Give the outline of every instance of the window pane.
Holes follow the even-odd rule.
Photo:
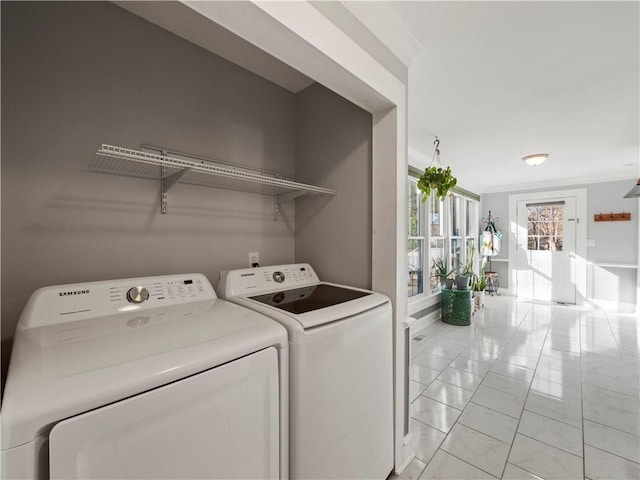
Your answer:
[[[548,221],[552,220],[551,211],[551,207],[549,206],[540,206],[542,207],[538,207],[538,219],[541,221]]]
[[[530,250],[538,250],[538,248],[537,237],[528,236],[528,244],[527,249]]]
[[[408,236],[420,236],[419,221],[419,205],[420,199],[418,194],[417,187],[416,183],[410,180],[408,182],[408,191],[409,197],[408,206],[409,210],[408,221]]]
[[[455,272],[459,272],[461,265],[462,257],[462,253],[461,249],[462,245],[462,240],[458,239],[451,239],[451,250],[450,255],[452,268]]]
[[[443,236],[443,232],[442,217],[441,213],[442,211],[442,201],[434,194],[432,194],[431,199],[431,235],[438,237]]]
[[[540,237],[539,240],[539,250],[548,250],[550,249],[549,238],[550,237]]]
[[[462,226],[463,226],[461,198],[456,196],[451,197],[451,217],[452,221],[451,230],[451,235],[454,237],[460,236],[462,233]]]
[[[410,240],[409,243],[415,248],[411,248],[408,252],[407,258],[408,270],[408,296],[410,297],[424,292],[423,280],[423,267],[422,267],[424,259],[424,240],[419,240]]]
[[[431,237],[430,244],[430,255],[432,270],[431,269],[430,284],[431,290],[436,289],[439,285],[439,278],[437,275],[433,266],[436,259],[445,257],[444,244],[444,238],[437,238]]]
[[[468,237],[472,237],[476,238],[478,234],[479,229],[478,214],[478,204],[475,202],[467,199],[466,204],[466,234]]]
[[[466,264],[469,260],[469,256],[471,255],[472,248],[476,249],[475,248],[475,238],[467,238],[466,243],[466,254],[467,256],[465,262]],[[474,272],[475,270],[475,263],[477,259],[476,254],[478,252],[474,253]]]

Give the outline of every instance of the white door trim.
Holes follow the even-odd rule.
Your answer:
[[[582,305],[587,296],[587,245],[587,188],[567,190],[535,192],[509,195],[508,206],[509,217],[508,240],[509,270],[509,288],[510,292],[516,293],[516,273],[517,227],[518,223],[516,212],[518,202],[523,200],[542,201],[551,201],[566,197],[576,197],[576,305]]]

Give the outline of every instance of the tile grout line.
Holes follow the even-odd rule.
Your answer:
[[[585,445],[589,446],[594,449],[598,450],[602,452],[616,457],[623,460],[634,464],[640,466],[640,463],[634,461],[627,458],[611,452],[604,450],[601,448],[588,444]]]
[[[474,468],[480,470],[485,473],[498,480],[501,478],[496,476],[477,466],[463,459],[452,453],[447,451],[440,448],[438,449],[441,450],[449,455],[450,455],[461,461],[466,464],[469,465]]]
[[[582,460],[584,459],[584,456],[580,456],[563,448],[550,444],[542,440],[538,439],[526,434],[520,432],[516,432],[516,435],[517,434],[548,446],[561,451],[565,453],[573,456]],[[573,427],[576,428],[578,427]]]
[[[580,355],[580,381],[581,403],[582,430],[582,444],[583,460],[582,464],[583,468],[583,478],[586,478],[586,468],[585,429],[584,404],[584,397],[582,360],[583,360],[582,351],[582,323],[583,315],[581,312],[578,328],[579,329],[580,347],[581,352]]]
[[[448,438],[449,434],[453,429],[458,422],[464,410],[464,407],[461,411],[460,415],[458,416],[449,430],[449,432],[442,432],[445,433],[445,437],[439,445],[437,449],[433,456],[428,463],[421,475],[425,472],[428,467],[438,451],[442,449],[442,445],[446,440]],[[509,336],[506,344],[508,344],[519,328],[522,323],[526,318],[531,311],[533,307],[529,307],[529,311],[523,318],[518,325],[518,326],[514,332]],[[499,354],[497,357],[492,360],[489,369],[482,377],[481,383],[489,372],[497,360],[499,356]],[[474,467],[475,468],[479,468],[472,464],[461,459],[454,455],[453,455],[445,450],[442,451],[446,452],[448,454],[453,456],[463,462]],[[495,478],[493,475],[486,471],[482,469],[479,469],[482,471],[490,475]],[[453,359],[452,358],[452,362],[457,358],[461,355],[460,354]],[[498,478],[501,478],[504,471],[504,466],[503,468],[503,472]],[[505,467],[507,462],[508,462],[508,456],[507,454],[507,460],[505,461]],[[475,391],[474,389],[474,395],[477,388],[479,387],[476,387]],[[501,353],[504,348],[503,346],[501,351]],[[432,400],[437,402],[437,400],[430,399]],[[438,403],[442,403],[445,405],[442,401]],[[432,429],[436,427],[432,427],[429,425]],[[440,430],[436,428],[436,430],[440,431],[442,430]],[[467,403],[467,404],[472,401],[471,400]],[[472,341],[468,343],[472,343],[473,339]],[[467,425],[461,424],[462,425],[466,426]],[[454,408],[456,407],[452,407],[450,408]],[[420,422],[423,423],[424,425],[424,422]],[[484,333],[481,334],[484,335]],[[475,338],[475,333],[474,336]],[[428,398],[430,397],[425,397]],[[466,427],[469,428],[471,427]]]
[[[540,359],[541,354],[540,354],[536,363],[536,367],[534,370],[534,375],[528,389],[516,427],[514,438],[510,446],[506,461],[501,474],[499,478],[502,478],[506,469],[507,464],[509,463],[509,459],[518,434],[519,426],[521,422],[523,413],[525,409],[526,403],[528,399],[531,388]],[[545,340],[543,342],[543,349],[547,338],[549,334],[550,322],[547,328],[547,332],[545,336]],[[550,313],[550,321],[553,318],[552,313]],[[533,312],[533,306],[530,311]]]
[[[588,445],[593,448],[603,452],[633,463],[639,465],[640,463],[628,459],[615,453],[597,447],[586,443],[585,434],[584,400],[584,396],[583,395],[582,405],[583,436],[583,466],[584,476],[586,479],[586,458],[585,447]],[[589,421],[623,433],[628,433],[628,434],[637,436],[639,435],[632,434],[608,425],[588,419]],[[615,339],[618,352],[620,352],[618,343],[610,324],[607,313],[603,311],[605,318],[614,338]],[[581,393],[583,394],[582,363],[581,361]],[[593,387],[608,391],[614,391],[591,385],[594,386]],[[619,353],[621,360],[623,356]],[[583,328],[581,324],[579,328]],[[608,377],[612,379],[616,377]],[[621,393],[620,393],[622,395],[626,395]]]
[[[623,430],[591,419],[587,419],[585,418],[583,419],[592,423],[596,424],[621,433],[637,437],[640,439],[640,435]],[[593,446],[593,445],[588,444],[588,445]]]
[[[532,307],[529,307],[529,311],[528,312],[523,318],[518,325],[518,326],[514,332],[509,336],[506,344],[508,344],[516,333],[520,327],[520,326],[524,321],[532,310]],[[513,443],[513,441],[509,447],[509,451],[505,460],[505,464],[499,477],[496,478],[502,478],[503,474],[504,476],[504,471],[508,462],[508,460]],[[485,375],[483,375],[479,385],[476,387],[476,391],[477,389],[488,374],[490,372],[491,368],[499,358],[499,355],[492,361],[491,366]],[[459,420],[462,415],[462,412],[461,414],[456,420],[452,426],[450,430],[450,432],[452,431],[455,426],[455,425],[459,423]],[[466,463],[480,469],[481,470],[491,475],[490,473],[468,462],[464,462]],[[444,443],[448,437],[450,433],[447,433],[447,437],[443,440],[443,444]],[[514,440],[517,433],[517,426],[516,428],[516,433],[514,433]],[[460,425],[462,425],[466,427],[467,426],[463,424]],[[442,449],[440,445],[439,449]],[[454,457],[459,458],[454,455],[453,454]],[[502,350],[501,353],[504,349],[504,346]],[[458,460],[465,461],[461,459],[460,459]],[[452,453],[448,452],[446,452],[450,454]],[[475,390],[474,393],[475,395]],[[501,413],[503,412],[498,412]],[[483,432],[478,432],[481,433]],[[489,437],[492,438],[494,437]]]

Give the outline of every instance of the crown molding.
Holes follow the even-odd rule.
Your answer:
[[[512,184],[503,185],[487,186],[481,189],[481,194],[500,193],[513,192],[531,190],[546,190],[551,187],[558,187],[580,185],[628,180],[634,182],[638,179],[632,177],[627,173],[618,172],[610,174],[603,174],[596,176],[589,176],[565,178],[535,182]]]
[[[426,168],[430,163],[431,159],[419,151],[409,147],[408,150],[408,162],[411,166],[422,169]]]
[[[409,67],[414,59],[422,50],[423,46],[393,7],[392,2],[386,1],[374,2],[375,8],[371,8],[371,2],[362,2],[342,1],[341,4],[384,44],[405,66]]]

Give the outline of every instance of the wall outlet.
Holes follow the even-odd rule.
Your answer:
[[[259,267],[259,252],[249,252],[249,266],[252,267]]]

